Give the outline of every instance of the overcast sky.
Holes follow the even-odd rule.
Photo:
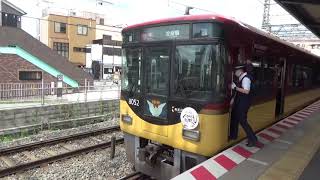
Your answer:
[[[24,30],[35,36],[37,27],[38,20],[32,19],[27,17],[41,17],[41,10],[49,5],[54,7],[94,12],[108,15],[108,23],[113,25],[124,24],[128,25],[141,22],[166,17],[170,17],[183,15],[185,8],[186,7],[180,4],[184,4],[196,7],[196,9],[191,10],[191,14],[207,14],[211,12],[233,17],[246,23],[259,28],[261,27],[263,10],[263,0],[103,0],[113,3],[111,4],[106,3],[102,6],[96,4],[96,0],[44,0],[54,3],[45,3],[41,0],[8,0],[28,13],[22,20],[22,26]],[[282,9],[274,5],[270,14],[283,14]],[[278,20],[283,18],[287,21],[293,21],[289,16],[280,16],[274,19]]]

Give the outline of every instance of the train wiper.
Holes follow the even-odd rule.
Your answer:
[[[178,92],[181,96],[186,97],[187,97],[186,91],[184,87],[186,86],[184,84],[181,80],[180,84],[179,82],[176,90],[176,95]]]
[[[136,87],[137,85],[136,84],[132,84],[132,85],[129,91],[129,96],[133,96],[136,91],[137,88]]]

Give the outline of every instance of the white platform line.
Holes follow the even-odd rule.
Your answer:
[[[290,144],[294,144],[292,142],[284,140],[277,138],[279,139],[275,139],[275,141],[282,143],[292,145]]]
[[[268,140],[259,136],[257,136],[258,140],[259,141],[265,145],[270,143],[271,141]]]
[[[196,180],[192,174],[190,173],[191,171],[187,172],[186,172],[179,175],[173,178],[172,180]]]
[[[238,145],[240,146],[248,151],[249,151],[254,154],[255,153],[261,149],[258,147],[250,147],[246,146],[246,142],[243,142]]]
[[[218,178],[220,177],[228,171],[229,170],[227,170],[221,165],[215,161],[211,159],[209,161],[205,161],[202,165],[215,177]]]
[[[281,121],[276,124],[280,124],[286,126],[290,128],[294,127],[294,125],[292,125],[285,123]]]
[[[285,121],[295,124],[299,124],[299,122],[289,119],[285,119]]]
[[[256,159],[250,158],[246,159],[252,162],[266,166],[268,166],[268,163],[266,162],[261,161]]]
[[[262,133],[266,134],[274,138],[276,138],[280,137],[280,135],[272,132],[272,131],[271,131],[266,130],[262,131]]]
[[[281,128],[274,125],[274,126],[269,127],[273,129],[274,129],[283,133],[287,132],[286,131],[286,129]]]
[[[224,155],[233,161],[237,164],[238,164],[245,160],[245,158],[231,149],[227,149],[227,150],[221,153],[222,154]]]

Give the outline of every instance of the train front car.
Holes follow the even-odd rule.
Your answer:
[[[125,144],[128,158],[134,165],[136,170],[152,176],[158,179],[168,179],[193,166],[203,161],[209,156],[220,150],[226,145],[228,136],[228,93],[226,71],[228,64],[228,56],[224,39],[223,23],[212,16],[187,16],[179,18],[175,18],[135,25],[123,30],[123,55],[121,101],[120,106],[121,116],[120,125],[125,137]]]

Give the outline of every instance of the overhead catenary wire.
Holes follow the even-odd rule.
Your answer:
[[[44,21],[56,23],[61,23],[65,24],[69,26],[74,26],[78,27],[79,24],[66,23],[66,22],[57,21],[41,18],[29,16],[24,16],[26,15],[22,16],[21,17],[21,18],[25,18],[34,19],[40,21]],[[102,29],[103,28],[89,27],[88,25],[88,29],[101,30],[101,31],[114,32],[121,33],[121,31],[112,30]],[[122,27],[115,26],[109,25],[102,25],[110,28],[115,28],[122,29]],[[11,13],[2,11],[0,11],[2,13],[3,13],[11,14],[13,13]],[[21,15],[15,14],[14,13],[13,15],[19,16]]]

